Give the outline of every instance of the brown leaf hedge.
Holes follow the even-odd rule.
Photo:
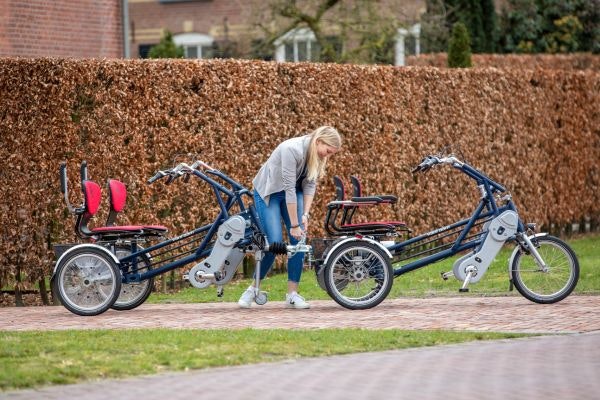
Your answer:
[[[592,69],[590,70],[600,71],[600,55],[589,53],[572,53],[568,54],[472,54],[473,67],[478,68],[521,69],[539,69],[580,70]],[[433,53],[407,57],[407,65],[412,66],[429,66],[443,68],[447,68],[447,53]]]
[[[217,213],[211,188],[202,182],[146,185],[146,181],[158,169],[171,166],[173,158],[193,160],[192,153],[247,185],[278,142],[326,124],[335,126],[344,137],[343,151],[332,157],[326,178],[320,184],[313,210],[311,234],[315,237],[324,236],[322,225],[326,203],[335,196],[330,177],[336,174],[347,180],[350,174],[360,175],[365,194],[396,194],[399,198],[397,206],[372,209],[362,218],[403,219],[417,234],[467,217],[478,201],[478,188],[452,168],[440,168],[416,177],[409,172],[424,157],[450,144],[458,155],[509,188],[524,219],[545,225],[597,219],[600,214],[600,75],[597,71],[483,69],[460,70],[298,63],[294,64],[251,61],[7,59],[0,59],[0,225],[2,230],[0,283],[11,281],[19,271],[30,283],[50,274],[53,260],[51,244],[74,241],[73,218],[68,214],[59,189],[59,162],[68,161],[72,203],[81,203],[78,170],[80,160],[88,160],[91,179],[103,184],[107,178],[117,178],[128,184],[129,200],[119,223],[161,223],[175,235],[212,220]],[[108,207],[106,190],[97,223],[105,220]]]

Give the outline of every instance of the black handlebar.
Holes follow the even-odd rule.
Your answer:
[[[421,162],[418,166],[411,170],[412,174],[419,172],[425,172],[435,165],[439,163],[439,159],[436,158],[431,156],[426,156]]]
[[[164,177],[167,177],[165,184],[169,185],[176,179],[184,175],[184,181],[187,183],[189,179],[189,174],[190,173],[174,169],[164,170],[164,171],[160,170],[152,177],[147,181],[147,184],[151,184],[160,179]]]
[[[161,172],[163,171],[158,171],[156,174],[147,181],[147,184],[151,184],[155,182],[157,180],[165,176],[165,173]]]
[[[87,180],[88,180],[88,176],[87,161],[83,160],[80,167],[80,173],[81,181],[82,183]]]
[[[63,195],[66,193],[67,189],[67,179],[66,166],[66,162],[61,162],[60,167],[60,177],[61,191]]]

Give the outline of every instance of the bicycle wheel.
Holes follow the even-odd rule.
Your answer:
[[[122,283],[119,296],[111,308],[119,311],[130,310],[135,308],[144,303],[150,295],[154,286],[154,278],[150,278],[140,282]],[[119,260],[131,254],[131,248],[124,246],[120,246],[116,248],[115,254]],[[147,271],[151,269],[150,265],[150,261],[147,255],[143,255],[143,262],[144,265],[140,268]]]
[[[69,311],[82,316],[89,316],[101,314],[111,307],[118,297],[121,287],[121,274],[115,262],[108,254],[97,248],[89,246],[76,249],[71,252],[61,261],[56,270],[54,282],[54,290],[61,302]]]
[[[393,281],[393,272],[390,260],[385,252],[372,243],[357,240],[344,243],[332,253],[325,267],[324,276],[325,285],[328,293],[337,303],[346,308],[355,310],[372,308],[385,299],[391,289]]]
[[[511,267],[514,286],[524,297],[536,303],[547,304],[558,302],[566,297],[574,290],[579,278],[579,266],[577,258],[572,249],[564,241],[552,236],[544,236],[531,239],[546,266],[542,267],[532,255],[521,250],[515,255]]]

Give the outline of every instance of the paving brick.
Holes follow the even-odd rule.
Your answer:
[[[597,378],[600,367],[600,332],[486,342],[472,342],[464,344],[298,360],[267,364],[248,365],[116,380],[53,387],[0,394],[0,398],[15,400],[47,399],[58,400],[93,400],[116,399],[124,400],[203,399],[305,399],[333,400],[362,399],[392,399],[401,398],[463,400],[468,398],[513,400],[561,399],[596,400],[600,391],[600,382]]]
[[[286,309],[283,302],[270,302],[263,306],[254,305],[248,310],[238,308],[237,303],[155,304],[145,304],[131,311],[108,311],[101,315],[93,317],[82,317],[71,313],[63,307],[50,307],[0,308],[0,330],[33,330],[150,328],[154,327],[207,329],[216,328],[240,329],[245,328],[269,329],[276,328],[304,328],[308,329],[353,327],[368,329],[430,329],[546,333],[570,333],[600,330],[600,296],[571,296],[559,303],[548,305],[535,304],[521,297],[450,297],[388,299],[373,309],[356,311],[348,310],[331,301],[311,301],[311,310]]]

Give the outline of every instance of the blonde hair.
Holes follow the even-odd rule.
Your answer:
[[[310,181],[315,181],[324,176],[327,158],[319,158],[317,151],[317,140],[322,142],[337,149],[341,148],[342,140],[338,131],[334,128],[330,126],[322,126],[314,130],[310,135],[311,137],[308,151],[307,160],[307,179]]]

